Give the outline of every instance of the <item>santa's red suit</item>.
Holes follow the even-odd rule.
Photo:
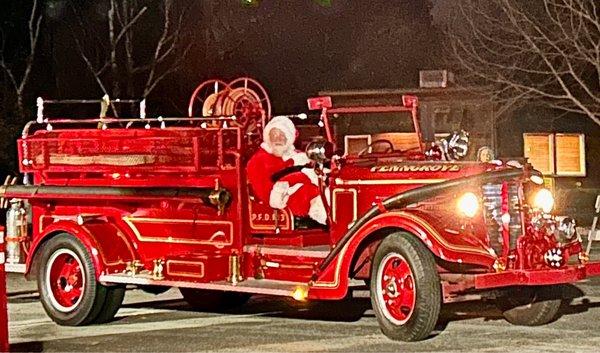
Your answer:
[[[299,171],[288,173],[273,181],[273,176],[290,167],[307,165],[310,161],[305,153],[295,150],[293,144],[297,134],[293,122],[286,117],[274,117],[265,127],[263,134],[263,142],[260,148],[251,158],[247,166],[247,176],[255,197],[274,208],[279,209],[289,208],[294,216],[308,216],[322,224],[326,224],[327,219],[326,212],[320,194],[318,186],[318,177],[312,168],[303,168]],[[287,141],[284,152],[278,157],[274,152],[274,148],[269,139],[269,133],[273,128],[277,128],[285,134]]]

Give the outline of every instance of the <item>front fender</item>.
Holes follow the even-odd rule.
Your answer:
[[[120,231],[115,226],[108,222],[104,221],[80,225],[74,221],[68,220],[58,220],[44,228],[31,245],[30,252],[26,262],[26,270],[25,275],[29,275],[35,258],[45,242],[49,240],[54,236],[61,233],[67,233],[72,235],[82,242],[88,251],[94,265],[96,272],[96,280],[103,272],[117,268],[120,270],[124,269],[126,263],[136,258],[135,253],[131,245]]]
[[[491,267],[496,259],[488,250],[482,247],[454,243],[447,239],[424,219],[407,211],[393,211],[383,213],[374,217],[362,226],[354,235],[325,270],[320,273],[317,280],[313,282],[309,294],[309,298],[318,299],[340,299],[346,296],[347,292],[351,264],[362,242],[374,232],[387,228],[407,231],[420,239],[434,255],[446,261],[458,263],[465,263]]]

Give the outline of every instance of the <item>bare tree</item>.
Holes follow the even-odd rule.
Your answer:
[[[41,11],[38,6],[38,1],[34,0],[32,6],[28,24],[29,46],[27,53],[24,58],[23,63],[8,63],[4,54],[6,42],[5,36],[3,30],[0,34],[0,66],[6,74],[13,89],[16,97],[17,113],[21,119],[25,117],[24,95],[27,83],[29,82],[34,62],[38,40],[40,36],[40,31],[42,18]],[[24,66],[20,75],[16,72],[15,67]]]
[[[461,65],[471,83],[491,85],[497,101],[513,105],[522,102],[537,101],[558,109],[584,114],[600,126],[600,4],[595,0],[542,0],[532,2],[528,0],[500,0],[493,2],[482,0],[459,0],[456,5],[457,13],[449,29],[453,56]]]
[[[186,42],[186,37],[184,31],[185,9],[176,9],[174,0],[141,1],[137,0],[107,0],[106,23],[107,33],[100,35],[87,28],[78,9],[74,9],[79,22],[80,34],[74,38],[80,55],[104,94],[119,98],[124,92],[128,97],[140,96],[146,98],[166,76],[178,70],[191,47],[191,41]],[[146,51],[136,48],[136,42],[143,37],[148,39],[148,25],[143,23],[154,10],[160,19],[160,29],[158,35],[152,42],[150,50],[152,55],[147,55]],[[91,48],[89,42],[96,43]]]

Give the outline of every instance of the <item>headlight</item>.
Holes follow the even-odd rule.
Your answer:
[[[550,213],[552,211],[554,204],[554,198],[551,192],[547,189],[540,189],[536,194],[533,202],[533,206],[541,210],[546,213]]]
[[[479,201],[476,195],[471,192],[467,192],[459,198],[457,205],[459,211],[466,216],[470,218],[474,217],[476,215],[479,208]]]

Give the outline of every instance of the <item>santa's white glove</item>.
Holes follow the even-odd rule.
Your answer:
[[[287,192],[289,188],[289,182],[276,182],[273,186],[272,190],[271,190],[269,203],[270,207],[277,209],[282,209],[286,207],[289,196]]]
[[[294,162],[294,166],[296,166],[305,165],[311,162],[309,158],[307,157],[306,153],[300,152],[294,152],[291,157],[291,158]]]
[[[277,209],[284,209],[287,205],[289,197],[302,187],[301,183],[296,184],[290,187],[288,181],[281,181],[275,183],[271,191],[269,203],[270,207]]]

